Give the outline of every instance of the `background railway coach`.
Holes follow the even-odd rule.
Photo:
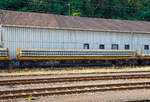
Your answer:
[[[10,11],[1,10],[0,13],[0,45],[3,49],[8,47],[9,51],[9,56],[11,60],[17,59],[17,49],[20,48],[32,49],[36,48],[41,49],[83,49],[98,50],[96,49],[103,50],[137,50],[137,56],[143,56],[140,58],[145,59],[144,55],[145,56],[148,64],[149,62],[148,58],[149,60],[150,51],[149,47],[150,43],[150,22],[145,22],[123,20],[119,20],[103,19],[97,18],[75,17],[50,14],[30,13]],[[136,59],[135,56],[134,59]],[[141,54],[140,52],[141,49]]]

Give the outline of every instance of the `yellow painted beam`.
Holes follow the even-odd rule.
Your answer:
[[[7,56],[8,57],[0,57],[0,60],[9,60],[11,59]]]
[[[116,56],[112,57],[79,57],[73,56],[75,57],[68,57],[70,56],[66,57],[20,57],[19,55],[18,59],[21,60],[111,60],[124,59],[138,59],[136,58],[138,57],[134,56],[129,57],[131,56],[127,57],[114,57]]]
[[[150,56],[141,56],[142,59],[150,59]]]

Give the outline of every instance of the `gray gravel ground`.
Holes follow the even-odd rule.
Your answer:
[[[34,100],[28,100],[28,98],[17,99],[9,100],[0,101],[1,102],[123,102],[128,101],[139,100],[150,99],[150,90],[141,89],[139,90],[133,90],[119,91],[115,91],[99,92],[91,93],[79,94],[65,95],[51,96],[37,97],[36,96]]]
[[[28,98],[8,100],[0,101],[1,102],[123,102],[129,100],[137,100],[146,99],[150,99],[150,90],[144,90],[139,89],[141,90],[135,90],[117,91],[99,92],[92,93],[78,94],[66,95],[54,96],[36,97],[35,100],[28,100]],[[13,88],[9,86],[0,86],[0,91],[6,90],[21,89],[31,88],[48,87],[54,87],[76,85],[82,85],[93,84],[91,85],[98,84],[120,83],[137,82],[149,82],[150,79],[131,79],[129,80],[119,80],[97,81],[79,82],[71,82],[59,83],[39,84],[21,85],[14,85]],[[0,77],[1,80],[8,79],[15,79],[32,78],[38,78],[59,77],[63,77],[80,76],[87,76],[92,75],[90,76],[101,75],[111,75],[109,74],[67,74],[63,75],[53,75],[35,76],[28,76],[10,77]],[[113,75],[118,75],[123,74],[121,73],[113,73]],[[124,74],[130,74],[132,73],[122,73]],[[137,74],[139,73],[134,73]]]

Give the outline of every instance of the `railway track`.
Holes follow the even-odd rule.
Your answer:
[[[150,82],[141,82],[137,83],[125,83],[109,84],[92,85],[73,86],[60,87],[46,88],[42,88],[26,89],[14,90],[4,91],[0,91],[0,100],[7,99],[23,98],[28,97],[31,95],[34,97],[41,96],[52,95],[56,95],[73,94],[78,93],[95,92],[110,91],[121,90],[125,90],[142,89],[150,89]]]
[[[136,100],[134,101],[124,101],[127,102],[150,102],[150,100]]]
[[[133,74],[131,75],[117,75],[101,76],[91,76],[75,77],[71,77],[55,78],[42,78],[36,79],[38,78],[34,79],[25,79],[9,80],[1,80],[0,82],[0,86],[7,85],[12,85],[27,84],[32,84],[47,83],[55,83],[60,82],[58,83],[62,82],[66,82],[81,81],[89,81],[104,80],[112,80],[127,79],[133,79],[146,78],[150,78],[150,74]]]

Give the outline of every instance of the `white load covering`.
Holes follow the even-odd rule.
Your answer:
[[[144,56],[150,56],[150,51],[148,50],[141,50],[141,55]]]
[[[130,56],[136,56],[136,50],[85,50],[69,49],[20,49],[20,55],[18,56],[31,57],[29,56],[33,57],[31,56],[38,57],[47,57],[54,56],[52,57],[57,56],[125,56],[123,57]]]
[[[7,56],[8,55],[8,51],[7,48],[0,48],[0,57]]]

